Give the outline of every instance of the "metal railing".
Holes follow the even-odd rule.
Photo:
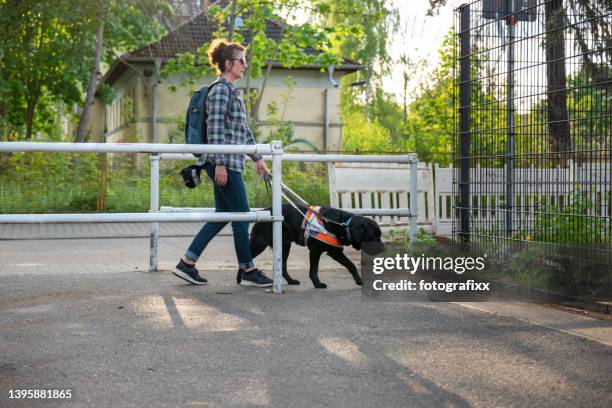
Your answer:
[[[416,242],[418,214],[417,209],[417,180],[418,158],[416,154],[406,155],[381,156],[367,155],[336,155],[314,154],[282,154],[279,161],[296,162],[351,162],[374,163],[409,163],[411,167],[411,177],[409,181],[411,194],[410,208],[380,209],[371,208],[369,209],[349,210],[360,215],[385,215],[406,216],[410,217],[410,239],[412,243]],[[159,207],[159,160],[193,160],[193,156],[186,154],[163,154],[151,157],[151,207],[150,211],[155,212],[159,211],[185,214],[193,211],[200,212],[213,212],[214,208],[187,208]],[[158,228],[156,224],[151,226],[151,251],[150,262],[152,271],[157,269],[157,252]],[[280,197],[280,184],[281,174],[274,171],[275,169],[280,168],[280,164],[276,165],[273,163],[273,182],[278,180],[279,186],[278,193]],[[263,159],[274,159],[275,155],[264,155]],[[281,246],[274,241],[274,248]],[[275,190],[273,185],[273,204]]]
[[[266,211],[253,211],[245,213],[224,213],[196,212],[171,214],[154,211],[147,213],[61,214],[0,214],[0,223],[33,223],[122,222],[151,222],[151,235],[156,234],[158,222],[179,221],[257,221],[273,222],[274,244],[274,293],[282,293],[282,247],[281,243],[282,219],[280,192],[280,179],[282,146],[279,141],[270,144],[246,145],[210,145],[138,144],[106,143],[43,143],[21,142],[0,142],[0,152],[66,152],[95,153],[143,153],[158,157],[162,153],[199,153],[271,154],[273,163],[273,173],[278,175],[273,184],[273,197],[272,214]],[[151,171],[158,176],[152,178],[152,186],[151,207],[155,207],[160,197],[152,191],[155,187],[159,192],[159,167],[156,171]],[[157,270],[157,261],[155,257],[155,266],[152,270]]]
[[[361,209],[353,212],[363,215],[393,215],[410,217],[410,238],[412,243],[416,242],[417,226],[417,173],[418,159],[416,154],[387,156],[335,155],[309,154],[283,154],[282,144],[276,141],[268,144],[226,146],[222,145],[146,144],[101,143],[47,143],[25,142],[0,142],[0,152],[66,152],[89,153],[142,153],[151,155],[151,176],[150,209],[148,213],[105,213],[83,214],[0,214],[0,223],[79,223],[150,222],[150,271],[157,271],[157,249],[159,234],[158,222],[210,221],[215,222],[245,221],[250,222],[273,222],[273,261],[274,293],[282,293],[283,288],[282,277],[282,202],[281,193],[282,171],[282,161],[303,162],[357,162],[380,163],[411,163],[411,176],[409,182],[411,194],[410,208],[380,209]],[[160,160],[194,160],[192,153],[201,154],[212,153],[258,154],[272,161],[272,212],[258,210],[242,213],[221,213],[209,208],[176,208],[160,207]]]

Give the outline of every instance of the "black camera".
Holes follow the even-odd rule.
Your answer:
[[[186,186],[189,188],[194,188],[198,186],[201,182],[200,173],[201,175],[202,166],[198,165],[192,165],[181,169],[180,173]]]

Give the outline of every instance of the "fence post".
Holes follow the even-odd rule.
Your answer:
[[[160,179],[159,175],[160,163],[160,154],[151,154],[150,157],[151,179],[150,192],[150,208],[149,212],[159,212],[159,183]],[[155,273],[158,269],[157,252],[158,245],[159,227],[159,222],[154,222],[150,224],[150,271]]]
[[[470,87],[471,83],[470,72],[470,7],[468,3],[460,7],[460,31],[459,35],[460,41],[460,87],[459,91],[460,97],[459,115],[460,135],[460,182],[459,186],[460,198],[459,202],[460,210],[460,236],[462,240],[467,241],[470,233],[469,218],[470,181],[469,172],[470,136],[470,112],[471,96]]]
[[[418,156],[414,153],[411,158],[410,187],[410,211],[411,215],[410,222],[410,242],[412,247],[416,246],[418,223]]]
[[[507,237],[511,236],[513,229],[514,186],[514,135],[515,131],[514,114],[514,45],[515,25],[517,20],[514,15],[514,1],[506,1],[507,11],[506,24],[508,28],[507,45],[508,58],[507,65],[507,127],[507,150],[508,148],[506,163],[506,213],[505,220]]]
[[[271,145],[272,149],[272,204],[273,228],[273,281],[274,279],[273,290],[274,293],[283,293],[282,261],[282,198],[281,193],[282,163],[282,157],[283,149],[280,141],[273,141]]]

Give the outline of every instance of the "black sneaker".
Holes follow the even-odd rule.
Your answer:
[[[247,272],[243,270],[241,278],[240,285],[246,286],[263,287],[268,287],[273,285],[273,280],[269,278],[262,272],[258,269],[254,269]]]
[[[242,279],[242,275],[244,272],[244,270],[240,268],[239,268],[237,272],[236,280],[238,284],[240,284]]]
[[[203,285],[207,284],[207,280],[199,275],[199,271],[196,269],[195,265],[190,265],[186,263],[181,259],[174,270],[173,274],[182,279],[192,284],[199,285]]]

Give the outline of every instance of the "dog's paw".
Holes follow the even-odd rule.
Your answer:
[[[299,285],[300,283],[300,281],[295,279],[292,279],[287,281],[287,283],[290,285]]]
[[[319,289],[323,289],[327,288],[327,285],[325,283],[319,282],[321,283],[314,284],[315,288]]]
[[[359,277],[355,277],[355,279],[354,279],[356,284],[360,286],[362,286],[363,282],[361,278]]]

